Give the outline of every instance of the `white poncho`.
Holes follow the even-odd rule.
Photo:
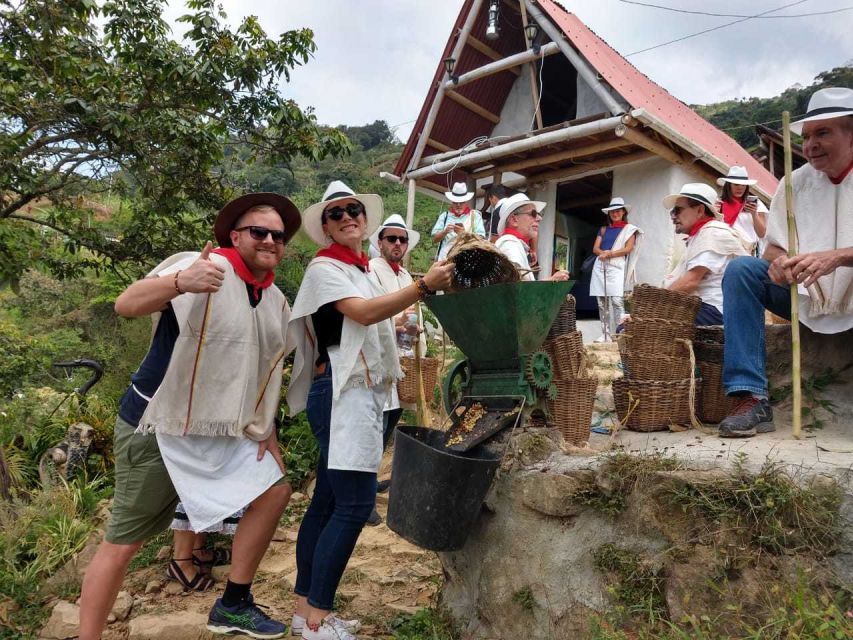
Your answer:
[[[807,164],[793,172],[794,210],[797,230],[798,254],[853,247],[853,172],[838,185],[834,185],[825,174]],[[820,333],[838,333],[853,328],[853,268],[842,267],[822,277],[808,289],[799,284],[800,320],[813,331]],[[771,203],[766,242],[788,251],[788,238],[784,186],[784,180],[779,185]]]

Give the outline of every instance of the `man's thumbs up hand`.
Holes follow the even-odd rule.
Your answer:
[[[185,270],[181,271],[178,276],[177,284],[181,292],[204,293],[214,293],[218,291],[224,279],[224,269],[210,260],[210,255],[212,251],[212,244],[209,240],[194,263]]]

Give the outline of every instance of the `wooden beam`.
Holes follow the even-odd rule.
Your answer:
[[[536,73],[536,66],[534,62],[530,62],[528,66],[531,91],[531,96],[533,101],[534,117],[536,125],[536,129],[542,129],[543,127],[539,96],[542,89],[538,84]],[[526,28],[528,24],[528,18],[526,8],[522,0],[519,4],[522,23],[522,32],[525,43],[525,48],[531,48],[531,43],[528,38]],[[549,43],[556,45],[557,43]]]
[[[510,71],[518,75],[518,67],[531,61],[558,53],[560,48],[554,43],[547,43],[541,47],[539,53],[535,53],[530,49],[501,59],[471,70],[457,77],[456,83],[449,79],[445,84],[445,89],[452,89],[456,87],[463,86],[473,81],[505,71]]]
[[[530,175],[526,180],[527,184],[551,181],[552,180],[564,180],[570,178],[604,172],[618,166],[656,157],[654,153],[647,151],[639,151],[630,154],[614,158],[603,159],[595,162],[587,163],[569,168],[564,168],[537,174]]]
[[[490,121],[494,124],[500,123],[500,117],[482,107],[469,99],[454,91],[448,91],[445,92],[445,96],[465,108]]]
[[[501,60],[504,56],[484,43],[473,35],[469,35],[466,41],[466,44],[486,56],[496,61]],[[516,75],[520,75],[521,71],[516,67],[508,69]]]
[[[633,145],[630,141],[619,138],[618,139],[605,141],[582,147],[570,149],[542,156],[529,158],[520,161],[486,169],[481,172],[474,172],[471,176],[478,178],[493,172],[497,169],[503,172],[517,172],[532,167],[546,165],[604,152]]]
[[[625,128],[624,130],[620,129],[616,131],[616,135],[621,137],[628,141],[659,156],[672,163],[678,165],[699,176],[704,180],[714,183],[718,176],[714,173],[703,168],[695,162],[694,158],[686,158],[663,143],[635,129]]]
[[[449,146],[443,143],[439,142],[432,138],[427,138],[427,145],[442,152],[446,152],[457,151]]]

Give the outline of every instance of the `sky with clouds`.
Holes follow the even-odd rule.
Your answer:
[[[311,27],[318,48],[312,61],[292,73],[290,83],[282,86],[283,93],[305,107],[313,107],[320,123],[360,125],[379,119],[389,122],[403,141],[408,137],[463,0],[220,0],[232,27],[245,15],[255,15],[270,36],[292,28]],[[735,98],[774,96],[795,83],[808,85],[819,72],[853,62],[853,10],[824,16],[750,19],[700,36],[627,57],[642,72],[686,103],[706,103]],[[629,4],[618,0],[562,0],[562,4],[623,55],[737,20],[733,17],[718,17],[674,12]],[[831,11],[853,6],[851,0],[645,0],[649,3],[685,10],[727,14],[754,15],[789,5],[794,5],[766,15],[779,16]],[[182,0],[171,0],[166,16],[171,22],[185,10]]]

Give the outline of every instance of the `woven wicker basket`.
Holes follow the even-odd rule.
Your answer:
[[[401,365],[406,377],[397,382],[397,389],[400,401],[409,404],[417,402],[418,393],[417,388],[417,379],[415,375],[414,358],[410,357],[401,357]],[[432,393],[438,383],[438,379],[439,359],[435,358],[427,357],[421,359],[421,369],[423,380],[423,386],[427,402],[432,401]]]
[[[695,340],[693,345],[697,361],[713,363],[723,363],[724,339],[724,331],[722,326],[703,326],[697,327]]]
[[[722,368],[720,364],[709,362],[700,362],[699,366],[703,381],[702,399],[699,412],[702,420],[709,423],[718,423],[730,413],[734,405],[734,399],[727,396],[724,391],[721,380],[721,374]]]
[[[690,390],[691,380],[663,381],[634,380],[626,378],[618,378],[613,381],[612,386],[614,399],[618,416],[623,425],[630,430],[647,432],[667,430],[671,424],[691,425]],[[696,397],[700,395],[701,379],[696,379]]]
[[[625,376],[633,379],[670,381],[690,378],[690,349],[687,342],[682,340],[667,342],[668,355],[663,354],[662,349],[647,351],[648,345],[641,345],[645,348],[640,350],[632,335],[620,334],[617,339]]]
[[[696,316],[701,306],[701,299],[697,296],[669,290],[645,284],[635,286],[631,299],[631,318],[658,318],[688,324],[695,323]]]
[[[557,398],[553,401],[549,401],[548,406],[552,422],[560,431],[565,441],[570,444],[578,446],[588,441],[593,410],[598,383],[598,378],[580,378],[568,380],[556,380]]]
[[[576,299],[571,295],[567,295],[566,299],[562,304],[550,329],[547,338],[552,339],[562,335],[568,334],[576,331]]]
[[[665,355],[675,355],[677,346],[673,344],[676,339],[694,340],[696,327],[691,323],[660,319],[633,318],[626,322],[624,332],[633,337],[633,346],[637,352],[660,354],[661,347],[665,348]]]
[[[447,259],[455,264],[451,285],[451,291],[458,291],[507,282],[518,282],[521,276],[516,266],[489,241],[470,233],[462,233],[457,238],[447,255]]]
[[[717,344],[724,344],[724,330],[722,326],[699,326],[696,328],[695,341],[697,342]]]
[[[583,345],[583,338],[580,331],[575,331],[547,341],[552,345],[553,353],[549,353],[552,357],[556,378],[565,380],[586,376],[586,355]]]

